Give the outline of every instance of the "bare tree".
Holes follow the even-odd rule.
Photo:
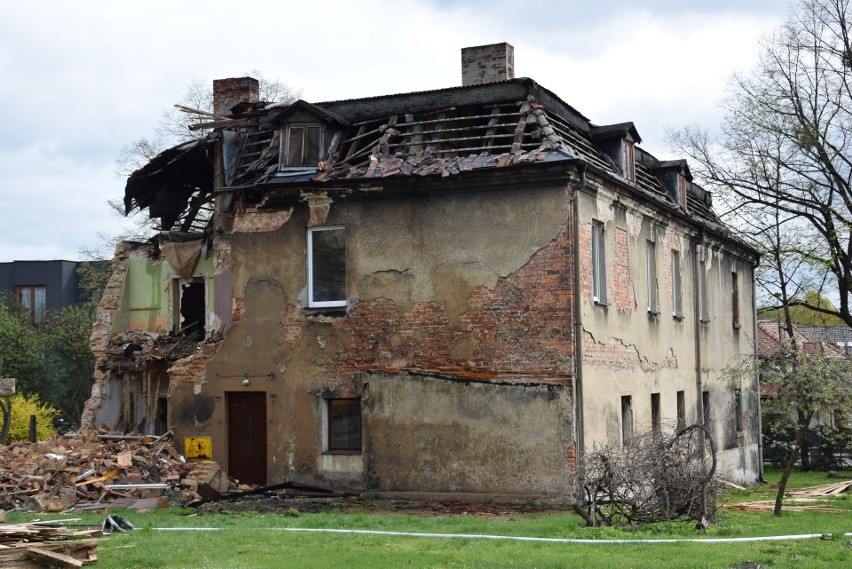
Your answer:
[[[690,157],[694,173],[729,205],[726,220],[745,231],[767,256],[759,279],[767,294],[763,298],[777,307],[788,303],[805,305],[817,312],[835,314],[852,327],[852,131],[852,43],[849,36],[848,0],[802,0],[792,11],[786,24],[764,40],[759,64],[751,74],[733,77],[733,92],[724,103],[726,115],[718,138],[694,127],[670,133],[671,146]],[[809,302],[803,293],[812,289],[827,297],[839,292],[839,307],[835,311],[823,304]],[[778,284],[783,281],[788,286],[786,291]]]
[[[212,83],[202,79],[192,79],[179,104],[168,110],[164,111],[152,137],[142,137],[123,147],[115,161],[115,175],[120,178],[124,178],[140,168],[165,149],[180,143],[199,138],[205,134],[205,130],[190,130],[190,126],[210,119],[204,113],[213,113],[213,98]],[[290,87],[280,80],[267,78],[259,71],[255,69],[245,74],[259,79],[260,100],[272,102],[290,102],[296,100],[302,92]],[[203,112],[194,114],[191,109]]]

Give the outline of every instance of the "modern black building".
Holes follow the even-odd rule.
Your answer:
[[[43,317],[44,309],[56,310],[79,302],[81,295],[76,268],[81,264],[79,262],[63,260],[50,260],[48,261],[14,261],[0,263],[0,291],[13,295],[24,306],[29,309],[37,323]]]

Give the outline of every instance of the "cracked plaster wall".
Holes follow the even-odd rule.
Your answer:
[[[753,326],[752,267],[747,260],[736,257],[731,249],[707,236],[706,262],[709,322],[699,324],[698,355],[696,349],[695,243],[697,235],[674,218],[663,215],[615,193],[612,188],[594,181],[580,199],[580,230],[583,343],[583,400],[587,449],[596,442],[621,442],[620,397],[631,395],[635,430],[651,428],[651,393],[659,393],[663,423],[676,420],[677,391],[684,391],[687,423],[699,420],[698,404],[701,389],[711,392],[711,427],[721,450],[722,467],[739,480],[753,480],[757,472],[756,449],[757,438],[756,401],[744,401],[748,429],[738,435],[733,428],[733,390],[740,387],[747,395],[750,385],[733,386],[722,379],[723,370],[740,354],[752,353],[751,332]],[[591,223],[592,219],[605,223],[606,235],[608,306],[595,305],[591,300]],[[647,283],[645,242],[654,241],[656,250],[657,281],[655,287],[659,313],[652,315],[647,312]],[[673,317],[671,250],[680,251],[683,318]],[[731,315],[731,271],[739,273],[741,328],[734,328]],[[699,366],[702,386],[698,387]]]
[[[547,495],[565,487],[568,471],[571,378],[573,357],[570,289],[573,278],[567,189],[560,187],[460,194],[411,196],[401,199],[333,203],[325,223],[346,228],[347,314],[325,315],[304,309],[306,273],[305,234],[310,221],[307,205],[294,208],[284,223],[267,231],[235,231],[230,237],[235,320],[217,353],[207,360],[205,381],[172,381],[172,417],[179,436],[213,436],[213,458],[227,466],[225,407],[229,392],[262,391],[267,393],[269,483],[290,479],[358,489],[370,486],[387,491],[473,491],[477,488],[516,494]],[[366,445],[360,459],[323,454],[322,426],[324,398],[363,397]],[[391,448],[377,433],[381,425],[417,430],[417,423],[440,441]],[[441,469],[420,469],[404,476],[378,474],[418,463],[428,446]],[[466,418],[453,415],[454,406],[483,407],[475,427],[461,428]],[[372,408],[373,397],[393,392],[415,397]],[[488,441],[518,440],[498,453],[476,445],[487,434]],[[414,421],[398,411],[400,405],[432,411]],[[365,393],[363,373],[379,373],[382,381]],[[200,419],[193,409],[202,399],[212,412]],[[429,379],[430,374],[455,377],[454,381]],[[476,486],[464,473],[478,472]],[[556,398],[540,397],[556,388]]]

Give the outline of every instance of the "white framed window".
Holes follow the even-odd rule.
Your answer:
[[[594,303],[607,304],[606,285],[606,263],[605,240],[605,231],[604,224],[597,221],[592,221],[592,294]]]
[[[697,275],[696,275],[698,299],[698,306],[699,320],[702,322],[709,322],[707,306],[706,271],[705,251],[703,246],[699,246],[698,249]]]
[[[675,318],[682,318],[683,313],[682,306],[681,275],[681,271],[680,252],[676,250],[672,250],[671,255],[672,295],[672,313]]]
[[[345,232],[342,226],[309,228],[307,234],[308,303],[308,307],[343,307],[347,306],[346,283],[346,265]]]
[[[651,241],[646,241],[646,274],[647,288],[647,309],[650,314],[658,314],[657,297],[657,279],[656,256],[656,249],[655,242]]]

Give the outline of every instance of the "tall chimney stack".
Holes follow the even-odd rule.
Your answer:
[[[253,103],[259,101],[259,84],[258,80],[251,77],[242,77],[213,80],[213,113],[220,116],[231,116],[231,109],[239,103],[246,102]]]
[[[510,80],[515,78],[514,65],[514,47],[503,41],[502,43],[462,48],[461,52],[462,72],[462,85],[466,86]]]

